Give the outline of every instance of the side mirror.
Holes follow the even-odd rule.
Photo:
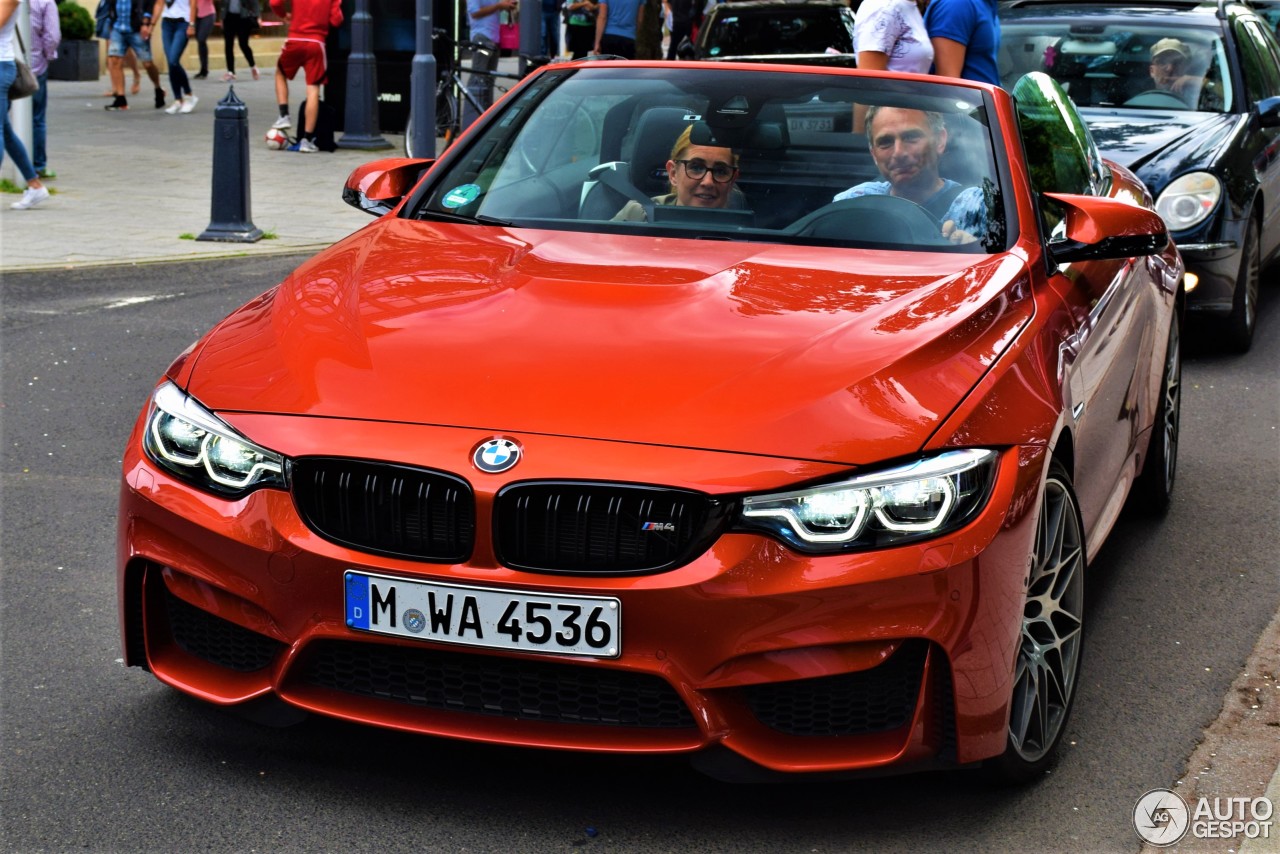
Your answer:
[[[1263,128],[1280,126],[1280,96],[1273,96],[1259,101],[1255,106],[1258,116],[1260,124]]]
[[[1050,241],[1048,249],[1055,262],[1062,264],[1074,261],[1116,259],[1157,254],[1165,249],[1169,242],[1167,228],[1161,217],[1153,211],[1126,202],[1093,196],[1045,192],[1044,197],[1053,201],[1062,211],[1061,237]]]
[[[347,178],[342,193],[343,200],[354,207],[376,217],[392,211],[416,184],[435,161],[431,160],[403,158],[389,158],[371,162],[358,167]]]
[[[685,36],[677,46],[676,50],[677,58],[681,60],[693,60],[697,59],[696,50],[692,42],[688,36]]]

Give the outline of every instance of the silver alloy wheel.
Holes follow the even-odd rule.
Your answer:
[[[1181,378],[1180,335],[1176,316],[1171,326],[1164,372],[1165,381],[1162,391],[1163,399],[1158,411],[1162,416],[1161,422],[1155,425],[1155,429],[1160,430],[1163,438],[1162,448],[1164,453],[1162,474],[1164,491],[1166,495],[1172,492],[1176,474],[1179,433]]]
[[[1055,746],[1065,723],[1078,676],[1082,638],[1085,563],[1082,530],[1077,504],[1066,482],[1051,470],[1038,526],[1015,674],[1009,730],[1010,746],[1023,761],[1034,764],[1044,758]]]

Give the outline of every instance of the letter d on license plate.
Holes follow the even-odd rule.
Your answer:
[[[619,599],[565,594],[545,595],[516,590],[428,582],[348,571],[344,577],[346,623],[351,629],[428,641],[532,652],[612,658],[621,655]]]

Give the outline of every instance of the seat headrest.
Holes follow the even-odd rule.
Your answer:
[[[644,112],[637,121],[630,152],[627,158],[630,164],[630,176],[632,183],[647,195],[652,196],[668,192],[669,186],[666,170],[666,165],[676,140],[693,121],[688,110],[682,107],[655,107]]]

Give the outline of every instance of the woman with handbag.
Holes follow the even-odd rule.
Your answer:
[[[10,208],[22,210],[28,209],[45,201],[50,197],[50,193],[40,180],[31,162],[25,147],[12,126],[9,116],[10,90],[19,76],[18,59],[19,39],[16,32],[18,0],[0,0],[0,110],[3,114],[4,151],[12,157],[19,172],[28,184],[21,200],[12,204]],[[20,97],[29,97],[33,92],[27,91]]]

